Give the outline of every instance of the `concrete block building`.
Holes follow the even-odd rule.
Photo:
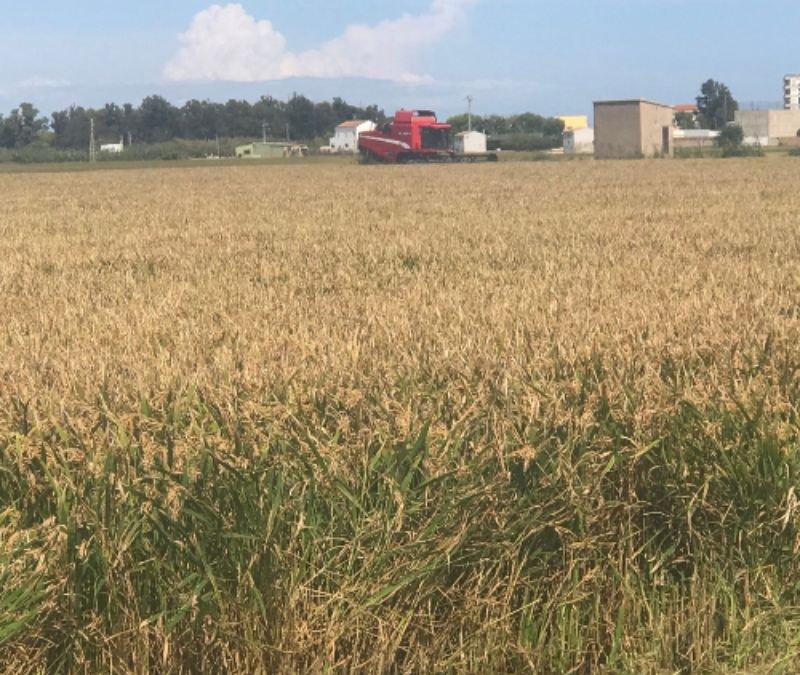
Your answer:
[[[793,109],[749,110],[738,110],[735,114],[735,122],[741,126],[744,133],[744,140],[745,144],[766,146],[773,145],[780,145],[781,139],[797,138],[800,128],[800,107]]]
[[[595,155],[596,159],[619,159],[664,156],[671,156],[673,152],[673,107],[641,99],[594,102]]]

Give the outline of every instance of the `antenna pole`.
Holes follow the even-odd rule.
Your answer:
[[[473,98],[470,94],[466,99],[468,103],[468,131],[472,132],[472,106]]]
[[[263,143],[267,143],[267,123],[263,121],[262,126],[262,137]]]
[[[94,124],[94,118],[90,118],[90,131],[89,154],[89,162],[96,162],[96,150]]]

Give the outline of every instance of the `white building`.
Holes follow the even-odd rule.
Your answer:
[[[800,109],[800,74],[794,74],[784,76],[784,109],[789,110],[795,110]]]
[[[361,133],[368,132],[375,130],[376,126],[374,122],[367,120],[351,120],[343,123],[336,127],[334,136],[330,140],[330,152],[337,153],[358,153],[358,138]]]
[[[118,154],[124,152],[124,143],[122,137],[119,143],[105,144],[100,144],[100,151],[105,152]]]
[[[475,130],[459,133],[455,136],[454,143],[454,149],[457,154],[466,154],[487,153],[487,136],[483,133]]]
[[[580,154],[594,154],[594,128],[586,127],[588,128],[575,129],[563,132],[563,145],[564,153],[569,155]]]
[[[720,136],[720,132],[706,129],[677,129],[676,127],[673,131],[674,148],[679,149],[700,149],[717,145]]]

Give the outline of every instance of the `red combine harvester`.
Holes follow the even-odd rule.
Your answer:
[[[359,137],[358,146],[363,162],[397,163],[498,161],[495,153],[456,153],[452,145],[450,124],[439,123],[434,112],[422,110],[412,111],[401,110],[396,113],[393,121],[374,131],[362,133]]]

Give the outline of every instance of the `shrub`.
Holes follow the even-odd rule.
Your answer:
[[[720,132],[719,143],[720,147],[738,147],[742,145],[744,140],[744,133],[742,128],[740,125],[732,124],[724,127]]]
[[[726,146],[722,148],[722,158],[745,157],[763,157],[765,154],[762,147],[757,145],[741,145],[737,146]]]
[[[486,145],[491,152],[500,149],[514,151],[537,151],[548,150],[561,147],[562,142],[561,136],[550,136],[530,133],[532,134],[516,134],[498,135],[490,137]]]

